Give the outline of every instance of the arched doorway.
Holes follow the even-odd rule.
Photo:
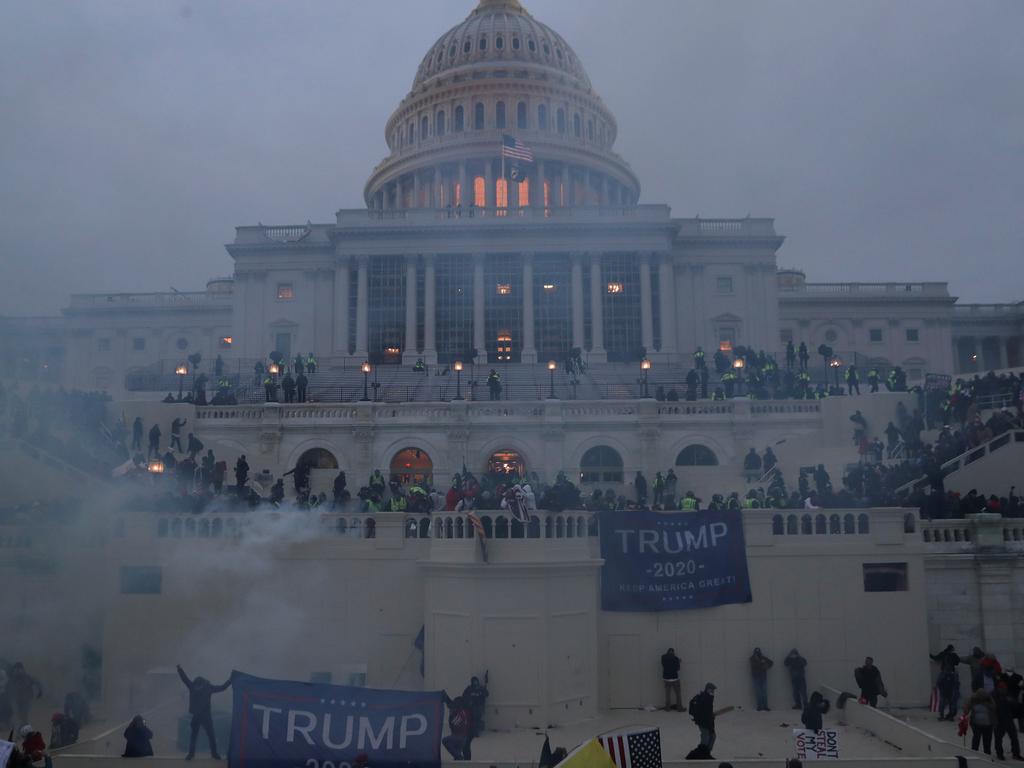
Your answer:
[[[391,460],[390,467],[390,477],[403,485],[432,483],[432,461],[429,455],[421,449],[409,447],[398,451]]]
[[[507,478],[524,478],[526,474],[525,464],[521,454],[514,450],[508,449],[503,449],[494,452],[487,461],[487,473]]]
[[[325,493],[330,498],[333,491],[333,482],[338,472],[339,466],[336,457],[329,451],[323,448],[313,448],[306,451],[301,455],[296,463],[296,467],[304,466],[309,470],[309,486],[311,494]]]

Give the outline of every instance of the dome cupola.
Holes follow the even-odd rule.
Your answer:
[[[612,149],[618,131],[615,118],[594,91],[577,54],[559,34],[532,17],[518,0],[481,0],[467,18],[440,37],[423,57],[409,92],[387,122],[385,136],[391,154],[375,168],[363,192],[368,206],[381,209],[436,208],[457,205],[499,208],[538,205],[549,207],[580,205],[636,205],[640,183],[627,164]],[[502,145],[515,141],[520,150],[503,154]]]

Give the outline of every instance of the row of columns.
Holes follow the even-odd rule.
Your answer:
[[[449,167],[447,174],[443,165],[433,166],[425,171],[421,169],[387,182],[374,194],[373,207],[379,210],[393,210],[407,208],[440,208],[460,202],[465,208],[474,202],[474,183],[476,178],[483,177],[485,182],[484,208],[497,207],[497,180],[494,165],[501,161],[483,160],[483,173],[469,172],[467,160]],[[529,180],[531,206],[543,206],[543,182],[548,182],[551,187],[550,207],[566,207],[589,204],[626,206],[634,203],[632,192],[615,178],[586,168],[560,163],[560,173],[549,176],[545,162],[539,159],[530,169],[525,178]],[[507,208],[521,207],[518,184],[510,181],[508,185]],[[581,179],[585,190],[592,191],[596,199],[590,200],[586,191],[582,199],[577,199],[573,179]],[[404,205],[404,193],[411,188],[412,206]],[[560,186],[565,192],[564,205],[558,191]],[[455,185],[461,190],[460,199],[456,200]],[[425,193],[425,205],[420,202]],[[424,174],[429,178],[421,179]]]
[[[422,349],[417,349],[417,284],[419,256],[408,256],[406,263],[404,363],[411,364],[419,357],[429,364],[437,362],[436,333],[436,268],[433,254],[423,254],[424,282],[424,336]],[[602,277],[601,254],[592,252],[589,256],[590,273],[591,335],[590,359],[595,362],[606,361],[607,353],[604,344],[603,299],[607,288]],[[674,271],[669,255],[663,255],[659,261],[661,336],[660,353],[676,353]],[[348,257],[338,258],[335,273],[335,354],[349,355],[349,333],[350,263]],[[525,253],[522,260],[522,312],[523,330],[521,360],[525,363],[536,363],[533,253]],[[368,318],[369,256],[356,256],[357,274],[355,348],[351,354],[358,359],[368,358]],[[570,259],[571,340],[574,347],[584,348],[584,305],[583,264],[588,254],[572,253]],[[485,329],[485,310],[486,300],[484,268],[485,254],[475,254],[473,258],[473,345],[482,356],[487,348]],[[640,300],[642,345],[650,352],[654,352],[651,254],[640,254]]]
[[[1013,340],[1006,336],[986,335],[984,336],[962,336],[954,338],[954,347],[957,358],[956,363],[967,371],[976,370],[980,371],[992,368],[1000,369],[1010,367],[1011,363]],[[972,368],[969,360],[962,359],[965,352],[969,355],[974,353],[977,357]],[[995,355],[989,355],[990,350]]]

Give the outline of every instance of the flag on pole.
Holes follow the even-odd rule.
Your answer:
[[[559,768],[616,768],[608,753],[594,737],[572,751],[558,764]]]
[[[485,563],[488,562],[486,543],[486,533],[481,520],[472,510],[467,513],[468,520],[477,534],[476,535],[480,542],[483,559]]]
[[[659,729],[640,727],[614,732],[597,737],[599,742],[610,755],[617,768],[662,768],[662,760]]]
[[[511,135],[503,134],[502,139],[502,157],[522,161],[528,163],[533,163],[534,157],[532,149],[526,145],[517,138]]]

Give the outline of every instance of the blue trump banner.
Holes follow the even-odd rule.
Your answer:
[[[725,604],[751,602],[751,596],[741,512],[737,511],[718,511],[667,513],[648,511],[615,511],[602,513],[600,520],[601,553],[605,562],[602,571],[602,609],[612,611],[659,611],[708,607]]]
[[[443,694],[439,692],[407,692],[266,679],[235,672],[233,676],[233,712],[229,758],[229,768],[350,768],[357,763],[376,767],[421,766],[439,768],[443,713]]]

